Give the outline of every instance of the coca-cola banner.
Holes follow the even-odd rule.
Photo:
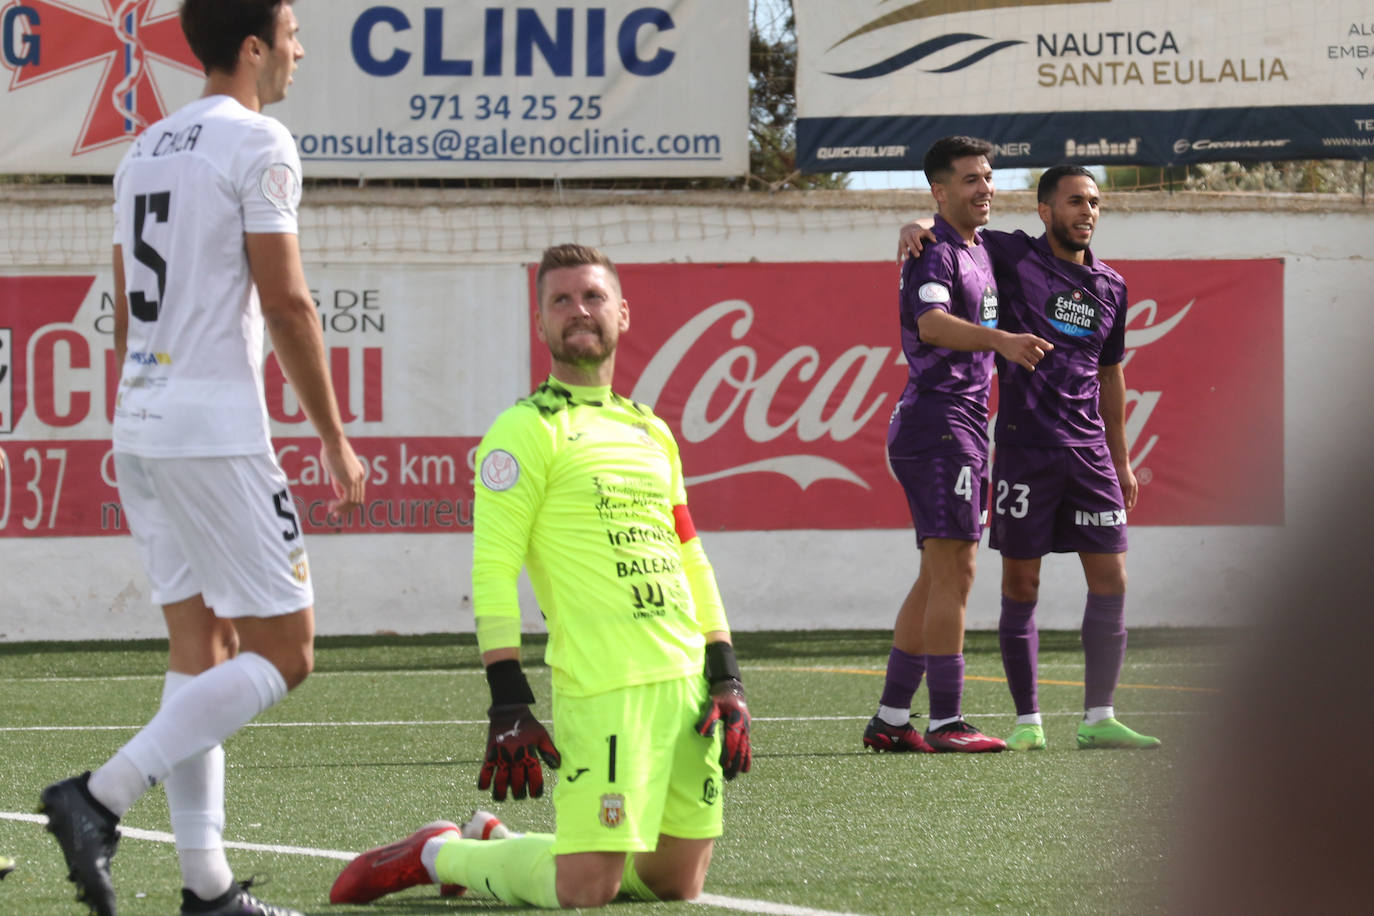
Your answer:
[[[616,389],[652,406],[678,434],[697,528],[720,530],[901,528],[911,524],[906,502],[886,463],[885,438],[888,419],[908,376],[898,339],[897,266],[886,263],[631,264],[618,266],[632,319],[618,351]],[[1277,260],[1113,261],[1130,285],[1125,372],[1129,390],[1126,421],[1130,455],[1142,488],[1130,521],[1136,525],[1266,525],[1283,523],[1283,263]],[[532,337],[532,384],[544,378],[550,365],[546,348]]]
[[[618,356],[617,389],[654,406],[679,437],[698,527],[720,530],[905,528],[909,523],[905,501],[886,464],[886,422],[907,375],[898,344],[895,264],[885,263],[629,264],[620,268],[633,319]],[[353,533],[470,531],[473,448],[495,416],[548,373],[547,351],[531,337],[521,309],[492,308],[529,297],[531,278],[517,265],[398,268],[384,265],[313,268],[310,274],[342,413],[355,446],[368,465],[369,501],[343,529]],[[1142,487],[1133,525],[1257,525],[1283,522],[1283,264],[1277,260],[1114,262],[1130,282],[1126,368],[1130,451]],[[117,373],[112,348],[111,277],[102,273],[0,278],[0,537],[114,535],[127,530],[115,486],[109,441]],[[320,528],[328,491],[307,421],[270,355],[264,380],[275,442],[306,530]]]

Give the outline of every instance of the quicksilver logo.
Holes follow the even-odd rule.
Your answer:
[[[881,146],[865,145],[863,146],[848,146],[818,147],[817,152],[817,158],[821,160],[860,158],[901,158],[906,156],[909,147],[905,145],[895,145]]]

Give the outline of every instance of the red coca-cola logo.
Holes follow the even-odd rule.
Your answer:
[[[694,516],[703,529],[884,528],[910,525],[905,498],[888,471],[885,451],[886,423],[907,378],[898,338],[896,269],[888,263],[705,265],[622,265],[619,270],[632,313],[632,329],[621,339],[615,388],[655,408],[678,435]],[[1282,522],[1282,367],[1258,366],[1246,354],[1282,352],[1282,262],[1117,262],[1130,287],[1125,367],[1128,385],[1126,431],[1132,461],[1143,487],[1131,524],[1272,524]],[[533,382],[544,378],[550,364],[542,344],[532,339]]]

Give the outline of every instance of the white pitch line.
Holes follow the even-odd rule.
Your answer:
[[[249,722],[244,728],[343,728],[489,726],[487,718],[466,720],[403,720],[303,722]],[[0,726],[0,733],[43,732],[137,731],[141,725],[60,725]],[[752,722],[791,723],[846,721],[868,721],[871,717],[867,715],[827,715],[829,716],[752,717]],[[1130,714],[1134,717],[1192,716],[1205,714],[1206,710],[1168,710],[1164,711],[1135,711]],[[1043,717],[1081,717],[1082,710],[1070,711],[1041,711]],[[966,715],[979,718],[993,718],[1012,715],[1008,712],[970,711]]]
[[[811,908],[760,900],[730,897],[704,893],[691,902],[700,905],[717,906],[735,911],[762,914],[766,916],[860,916],[860,914]],[[351,861],[359,854],[354,852],[295,846],[225,841],[223,845],[230,849]],[[120,833],[126,838],[171,844],[175,840],[171,833],[121,826]],[[0,819],[46,825],[47,817],[43,815],[14,812],[0,812]]]
[[[484,670],[475,668],[456,668],[450,669],[398,670],[383,669],[354,671],[316,672],[311,674],[310,680],[340,678],[389,676],[408,677],[471,676],[484,675]],[[8,676],[0,677],[0,683],[21,683],[25,684],[103,682],[163,682],[165,674],[157,674],[112,676],[44,676],[34,677]],[[1220,661],[1212,662],[1155,663],[1145,662],[1127,664],[1125,674],[1134,669],[1218,668],[1226,664]],[[807,669],[816,673],[858,673],[878,675],[885,673],[885,668],[843,668],[831,666],[821,666]],[[741,671],[763,673],[772,672],[795,673],[791,666],[780,667],[764,665],[742,665]],[[1040,670],[1082,670],[1082,663],[1046,663],[1040,665]]]
[[[713,894],[703,893],[689,903],[716,906],[736,911],[766,914],[773,916],[859,916],[859,914],[837,911],[830,911],[760,900],[727,897]]]
[[[328,672],[315,672],[310,675],[310,680],[350,677],[371,677],[386,676],[417,677],[486,675],[483,669],[449,669],[395,670],[388,669]],[[155,674],[112,676],[46,676],[32,677],[12,676],[0,677],[0,683],[52,683],[113,682],[165,681],[165,673]]]
[[[347,861],[352,861],[358,854],[354,852],[272,844],[260,844],[225,840],[223,844],[225,848],[250,851],[309,856]],[[174,843],[174,835],[168,832],[121,826],[119,830],[122,836],[134,839],[165,843]],[[0,819],[33,823],[43,825],[47,823],[47,815],[12,812],[0,812]]]

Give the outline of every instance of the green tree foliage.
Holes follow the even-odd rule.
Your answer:
[[[1106,168],[1106,187],[1115,190],[1156,189],[1198,191],[1234,191],[1354,194],[1364,194],[1367,180],[1367,162],[1346,160],[1294,160],[1290,161],[1218,162],[1169,167],[1110,166]]]
[[[848,186],[847,173],[800,174],[796,166],[796,98],[795,89],[797,56],[795,18],[790,0],[779,2],[752,0],[750,42],[750,188],[842,189]]]

